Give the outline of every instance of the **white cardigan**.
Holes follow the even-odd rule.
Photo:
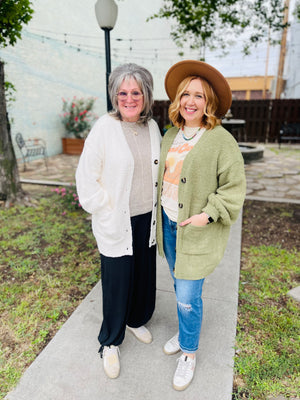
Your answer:
[[[85,141],[84,148],[76,172],[76,185],[80,203],[87,212],[92,214],[92,228],[100,253],[109,257],[117,257],[133,254],[132,239],[129,205],[129,199],[134,168],[134,160],[122,130],[120,121],[107,114],[98,119]],[[154,119],[148,122],[151,144],[152,179],[153,185],[153,205],[149,248],[156,243],[156,235],[157,187],[157,177],[159,161],[161,135],[158,127]]]

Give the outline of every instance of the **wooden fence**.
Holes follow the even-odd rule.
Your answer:
[[[267,100],[233,100],[231,110],[234,119],[241,119],[245,120],[245,126],[243,138],[243,142],[258,142],[262,143],[277,142],[280,128],[283,123],[296,122],[300,122],[300,99],[269,99]],[[169,101],[155,101],[153,111],[154,117],[162,132],[164,127],[170,123],[168,116]]]

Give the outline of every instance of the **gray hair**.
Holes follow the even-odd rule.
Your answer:
[[[135,79],[141,90],[143,94],[143,109],[140,115],[138,122],[141,123],[145,123],[152,118],[153,92],[153,79],[151,73],[146,69],[136,64],[131,63],[121,65],[114,69],[110,75],[108,88],[111,101],[114,110],[109,114],[122,121],[122,118],[118,107],[117,94],[121,85],[124,80],[126,81],[131,79]]]

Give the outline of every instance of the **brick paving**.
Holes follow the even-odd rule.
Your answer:
[[[247,181],[247,199],[273,201],[280,201],[300,203],[300,146],[292,145],[284,147],[279,151],[276,144],[265,146],[264,155],[263,159],[245,165]],[[44,161],[41,159],[35,160],[29,163],[25,172],[23,170],[23,166],[21,163],[19,169],[21,180],[28,180],[48,182],[52,184],[59,183],[75,183],[75,171],[79,160],[79,156],[61,154],[48,158],[48,169],[46,169]],[[24,182],[23,188],[28,191],[42,191],[49,190],[48,186],[32,185]]]
[[[279,151],[276,144],[265,146],[264,159],[245,165],[247,181],[247,198],[252,199],[272,201],[283,201],[300,203],[300,146],[288,146]]]

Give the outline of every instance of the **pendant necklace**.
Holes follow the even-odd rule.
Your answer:
[[[183,140],[189,141],[193,139],[197,134],[200,130],[202,128],[198,128],[196,132],[190,137],[186,137],[184,134],[184,129],[180,129],[182,130],[182,137],[185,139]]]
[[[129,126],[130,131],[136,136],[138,135],[138,131],[130,127]]]
[[[136,136],[140,133],[138,131],[137,128],[134,128],[130,125],[134,123],[126,122],[124,124],[125,129],[128,131],[128,130],[133,134]]]

